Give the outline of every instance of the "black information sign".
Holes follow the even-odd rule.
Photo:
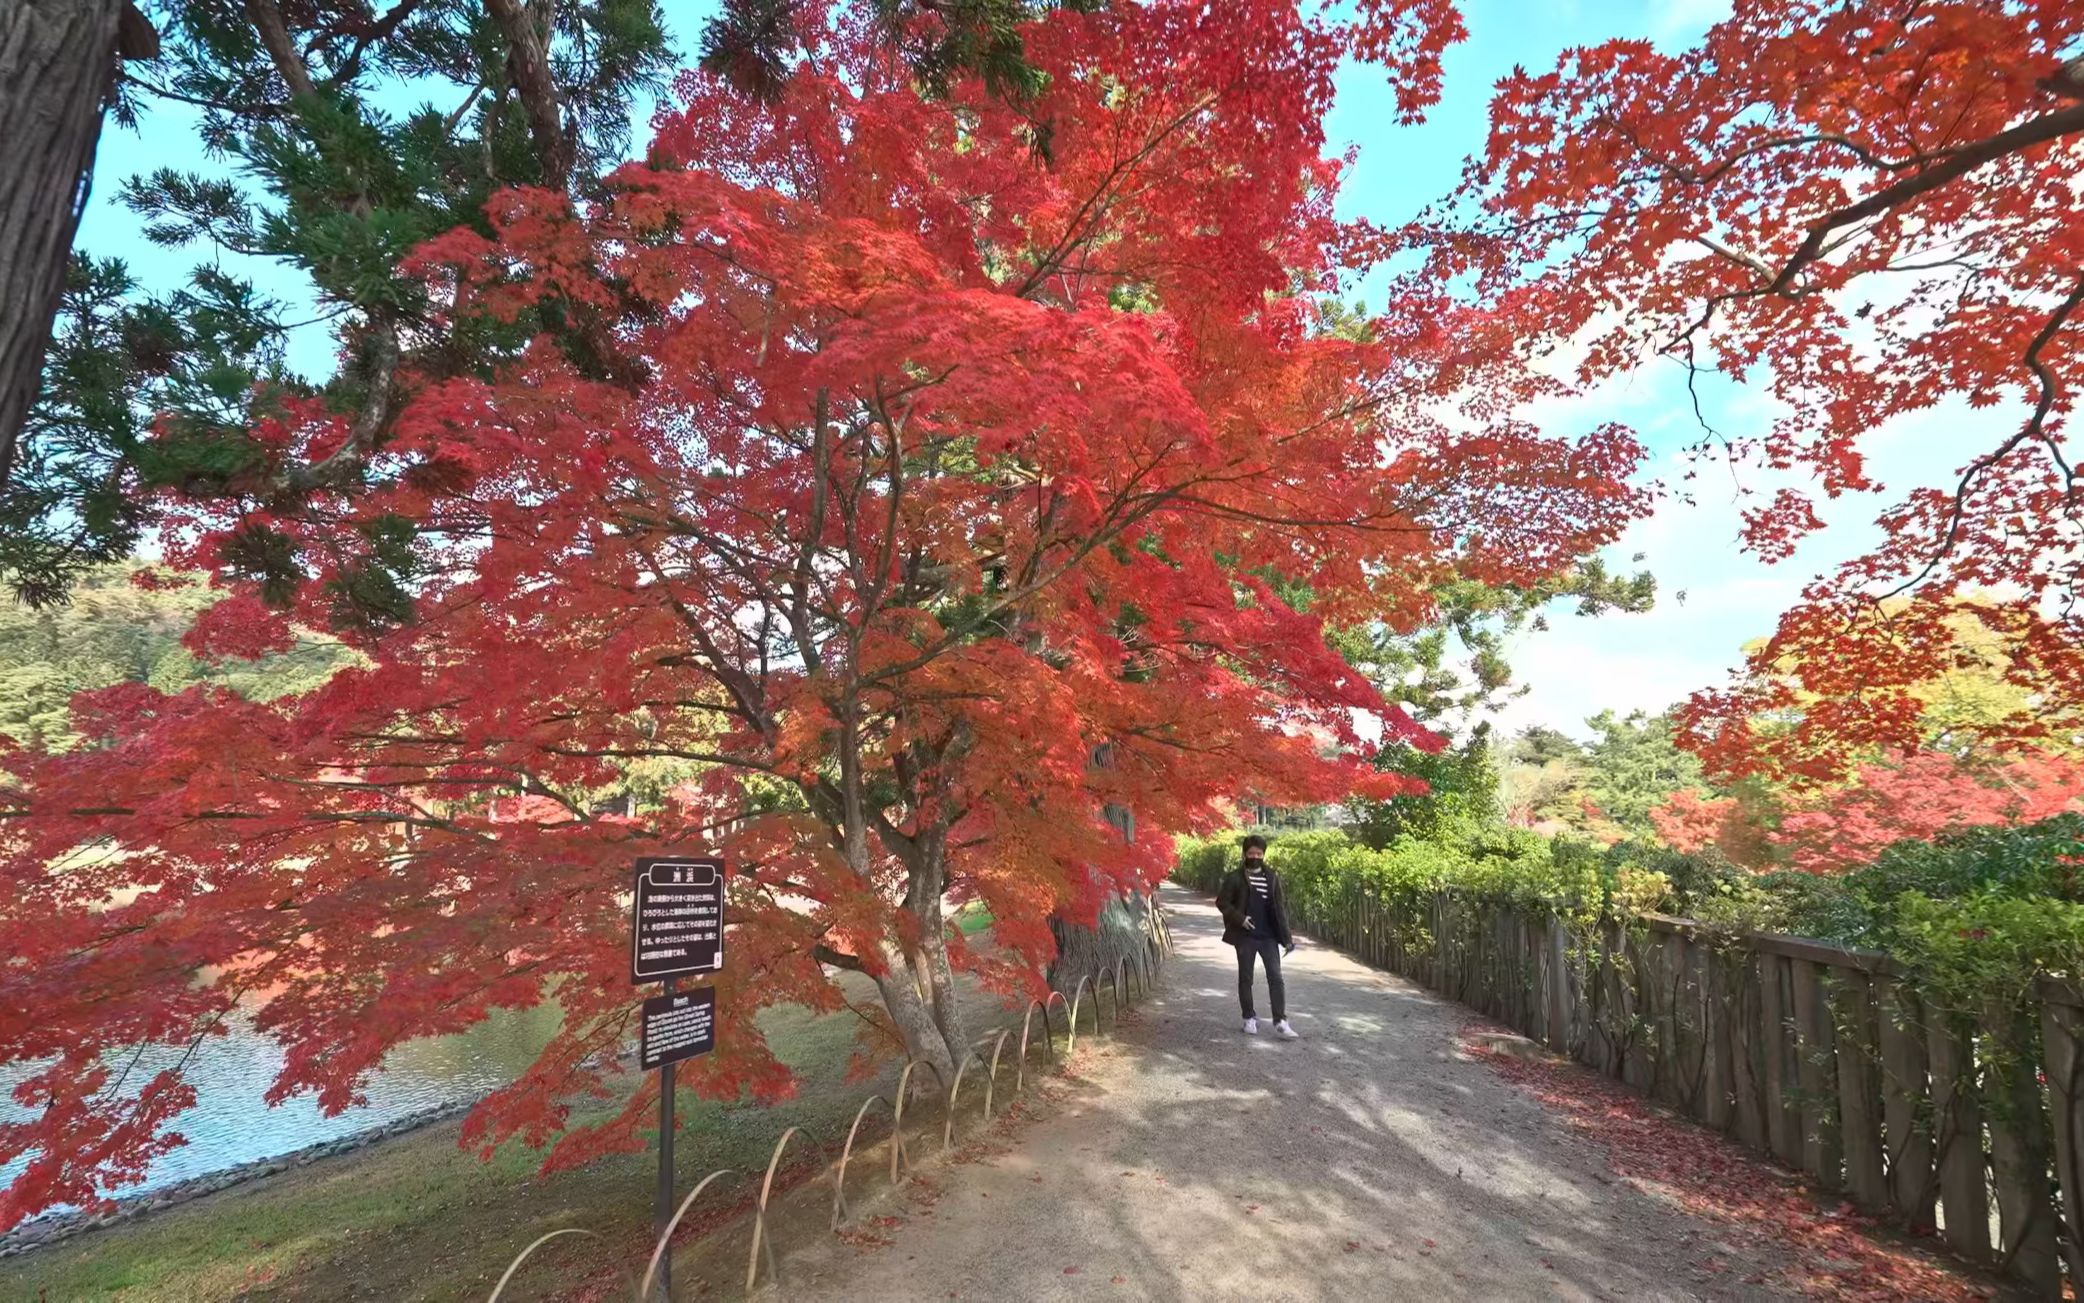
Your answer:
[[[640,1038],[640,1068],[647,1071],[704,1054],[715,1046],[715,989],[706,987],[647,999],[643,1002]]]
[[[633,982],[644,983],[688,974],[719,971],[722,967],[724,870],[722,859],[705,857],[642,858],[637,862],[634,887],[631,974]]]

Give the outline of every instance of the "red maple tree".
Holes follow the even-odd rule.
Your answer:
[[[1872,863],[1885,848],[1902,840],[1930,840],[1967,827],[2034,823],[2066,812],[2084,811],[2084,762],[2073,756],[2028,752],[1989,757],[1966,757],[1938,751],[1888,756],[1859,766],[1850,782],[1794,794],[1791,807],[1770,827],[1767,809],[1738,795],[1712,795],[1697,789],[1680,790],[1650,816],[1661,839],[1678,850],[1693,852],[1713,847],[1739,866],[1761,869],[1780,863],[1804,872],[1831,875]]]
[[[1833,874],[1872,862],[1884,848],[1901,840],[1930,840],[1948,832],[1974,826],[2033,823],[2069,811],[2084,810],[2084,763],[2072,757],[2026,754],[1989,762],[1967,760],[1944,753],[1926,752],[1861,767],[1856,781],[1813,799],[1807,807],[1788,814],[1771,836],[1797,870]]]
[[[1948,623],[1966,589],[1997,590],[1975,615],[2008,633],[2008,672],[2039,704],[1991,730],[1998,743],[2074,734],[2084,722],[2084,493],[2065,426],[2075,410],[2084,340],[2084,82],[2084,8],[2070,0],[1803,3],[1743,0],[1693,48],[1670,54],[1635,39],[1568,51],[1553,70],[1507,77],[1493,104],[1491,140],[1453,201],[1400,236],[1429,250],[1432,282],[1473,281],[1484,300],[1517,320],[1531,351],[1571,340],[1586,349],[1579,378],[1591,383],[1656,358],[1699,373],[1763,378],[1783,411],[1765,430],[1704,430],[1701,451],[1746,466],[1807,473],[1812,489],[1779,488],[1745,512],[1747,545],[1773,560],[1819,524],[1813,497],[1879,490],[1866,459],[1876,432],[1951,395],[1987,410],[1988,439],[1961,442],[1957,480],[1916,489],[1880,517],[1886,540],[1872,552],[1813,582],[1733,687],[1697,694],[1681,714],[1685,736],[1715,772],[1804,782],[1841,780],[1864,754],[1917,747],[1917,685],[1946,667],[1960,640]],[[1753,728],[1803,700],[1795,728]]]
[[[260,553],[300,557],[307,583],[222,602],[191,641],[202,652],[253,655],[296,622],[320,626],[382,548],[417,567],[411,619],[351,634],[363,661],[310,692],[266,703],[126,684],[75,702],[86,745],[63,755],[17,754],[0,878],[0,1062],[36,1065],[16,1093],[29,1118],[0,1127],[0,1162],[29,1157],[0,1204],[0,1227],[59,1201],[90,1204],[150,1159],[191,1097],[178,1072],[120,1085],[107,1065],[130,1045],[203,1043],[240,1007],[287,1052],[272,1098],[306,1090],[337,1110],[395,1044],[554,999],[562,1028],[532,1067],[471,1114],[465,1142],[554,1144],[550,1167],[639,1143],[656,1089],[646,1084],[604,1125],[572,1127],[573,1101],[606,1096],[632,1025],[623,889],[635,855],[712,847],[732,861],[724,1036],[681,1080],[709,1096],[781,1096],[791,1084],[751,1019],[766,1004],[839,1007],[833,967],[873,979],[892,1044],[947,1071],[967,1048],[955,974],[1031,990],[1051,952],[1050,917],[1089,919],[1112,893],[1147,890],[1170,866],[1165,836],[1125,844],[1100,811],[1122,806],[1147,830],[1205,829],[1241,787],[1300,803],[1409,789],[1368,765],[1355,713],[1380,718],[1387,742],[1430,742],[1326,645],[1324,622],[1379,617],[1410,629],[1447,577],[1533,584],[1612,540],[1646,505],[1628,481],[1642,452],[1624,430],[1551,440],[1499,404],[1481,318],[1414,301],[1364,344],[1318,332],[1316,304],[1360,242],[1331,213],[1341,166],[1321,154],[1334,67],[1349,54],[1385,58],[1413,114],[1432,96],[1453,15],[1437,2],[1363,5],[1357,22],[1304,19],[1290,3],[1057,12],[1022,35],[1047,87],[1017,106],[964,86],[931,101],[847,21],[820,33],[771,104],[689,76],[645,163],[620,169],[589,204],[526,189],[496,199],[487,231],[444,235],[415,259],[446,313],[422,328],[497,339],[529,304],[603,319],[640,378],[525,339],[492,374],[412,382],[372,489],[303,509],[193,507],[171,537],[175,560],[229,569]],[[598,815],[582,795],[646,756],[702,766],[665,808]],[[310,402],[263,433],[286,461],[321,461],[349,435],[350,417]],[[965,947],[943,909],[981,899],[998,919],[990,956]]]

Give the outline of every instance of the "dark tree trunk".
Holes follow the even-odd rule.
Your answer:
[[[13,472],[19,435],[40,385],[42,363],[63,287],[70,252],[86,197],[102,119],[122,54],[146,58],[157,51],[150,27],[124,0],[8,0],[0,5],[0,179],[0,332],[0,481]]]
[[[1081,977],[1097,981],[1102,974],[1114,972],[1117,962],[1126,958],[1132,969],[1140,969],[1149,934],[1146,902],[1132,897],[1117,897],[1104,907],[1092,928],[1053,918],[1050,925],[1059,951],[1048,972],[1049,985],[1067,992],[1073,989]]]

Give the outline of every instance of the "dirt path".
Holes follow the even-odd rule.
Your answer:
[[[1601,1154],[1541,1106],[1456,1049],[1466,1010],[1307,940],[1287,964],[1291,1016],[1301,1041],[1242,1036],[1235,1009],[1235,961],[1207,902],[1167,887],[1177,951],[1152,999],[1124,1023],[1118,1049],[1080,1065],[1086,1082],[1000,1155],[953,1172],[936,1200],[878,1234],[889,1242],[869,1250],[828,1240],[782,1265],[790,1300],[1029,1299],[1766,1299],[1786,1296],[1744,1278],[1771,1278],[1777,1267],[1669,1203],[1615,1181]]]

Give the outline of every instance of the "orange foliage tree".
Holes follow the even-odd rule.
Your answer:
[[[1784,411],[1765,430],[1703,431],[1701,453],[1806,476],[1812,487],[1757,494],[1746,514],[1746,544],[1771,561],[1819,524],[1813,497],[1879,490],[1866,460],[1876,430],[1953,395],[1985,411],[1986,441],[1961,440],[1958,478],[1915,490],[1881,515],[1886,538],[1874,551],[1813,582],[1732,687],[1696,694],[1681,716],[1689,743],[1719,775],[1754,773],[1796,783],[1842,779],[1862,755],[1916,747],[1919,685],[1957,654],[1956,595],[1973,586],[2003,594],[1972,609],[2006,638],[2006,672],[2036,703],[1992,727],[1992,742],[2075,737],[2084,718],[2084,493],[2065,426],[2075,412],[2084,348],[2084,100],[2084,8],[2070,0],[1742,1],[1696,47],[1669,55],[1638,39],[1567,52],[1553,70],[1511,75],[1498,89],[1489,144],[1452,200],[1401,235],[1430,251],[1426,277],[1436,283],[1472,281],[1485,302],[1518,322],[1531,351],[1573,340],[1587,349],[1579,376],[1595,382],[1654,358],[1738,378],[1762,373]],[[1794,727],[1753,728],[1804,699]]]
[[[966,1047],[955,974],[1030,988],[1050,954],[1050,918],[1091,919],[1111,892],[1147,890],[1168,868],[1163,837],[1125,844],[1099,813],[1113,804],[1154,830],[1202,828],[1241,785],[1299,804],[1409,788],[1369,767],[1355,716],[1376,715],[1387,743],[1432,743],[1326,645],[1324,623],[1379,617],[1411,629],[1446,580],[1532,584],[1565,572],[1642,514],[1637,443],[1619,428],[1561,441],[1509,418],[1478,316],[1412,298],[1364,344],[1320,332],[1314,300],[1367,244],[1331,215],[1340,166],[1321,154],[1334,67],[1349,55],[1384,60],[1411,115],[1433,96],[1453,13],[1435,0],[1363,4],[1355,21],[1305,18],[1289,3],[1057,11],[1021,34],[1045,84],[1018,104],[960,82],[932,100],[851,20],[804,28],[809,51],[765,101],[689,76],[650,151],[583,204],[534,188],[498,195],[483,227],[438,238],[411,262],[442,311],[417,329],[505,348],[480,374],[416,377],[364,491],[284,508],[262,495],[179,506],[173,560],[249,575],[190,635],[202,654],[253,656],[365,599],[378,574],[412,573],[397,621],[346,630],[362,660],[312,691],[264,703],[129,685],[83,695],[74,708],[87,744],[65,755],[15,754],[0,879],[0,1063],[33,1064],[16,1094],[28,1117],[0,1126],[0,1161],[28,1159],[0,1205],[0,1227],[58,1201],[91,1204],[163,1149],[191,1093],[177,1070],[126,1083],[111,1066],[125,1046],[205,1043],[240,1006],[287,1054],[272,1097],[307,1091],[338,1110],[395,1044],[554,998],[562,1027],[533,1067],[475,1108],[465,1143],[552,1142],[551,1167],[641,1142],[650,1084],[601,1126],[571,1127],[572,1101],[606,1092],[632,1025],[622,890],[635,855],[712,846],[733,862],[720,1046],[681,1078],[705,1095],[775,1097],[791,1087],[751,1016],[777,1001],[838,1008],[833,968],[872,979],[891,1044],[947,1070]],[[667,808],[597,814],[581,793],[654,756],[702,766]],[[350,414],[291,403],[258,436],[286,462],[320,462],[352,436]],[[601,323],[636,369],[596,366],[513,324],[578,315]],[[966,949],[943,908],[979,898],[998,919],[992,955]],[[1276,582],[1308,589],[1307,614],[1281,601]]]
[[[1942,753],[1925,752],[1861,766],[1855,781],[1822,795],[1785,817],[1771,836],[1794,868],[1813,873],[1838,873],[1873,861],[1885,847],[1902,840],[1928,840],[1965,827],[2036,822],[2067,812],[2084,810],[2084,764],[2072,757],[2029,754],[1989,761],[1966,760]]]

